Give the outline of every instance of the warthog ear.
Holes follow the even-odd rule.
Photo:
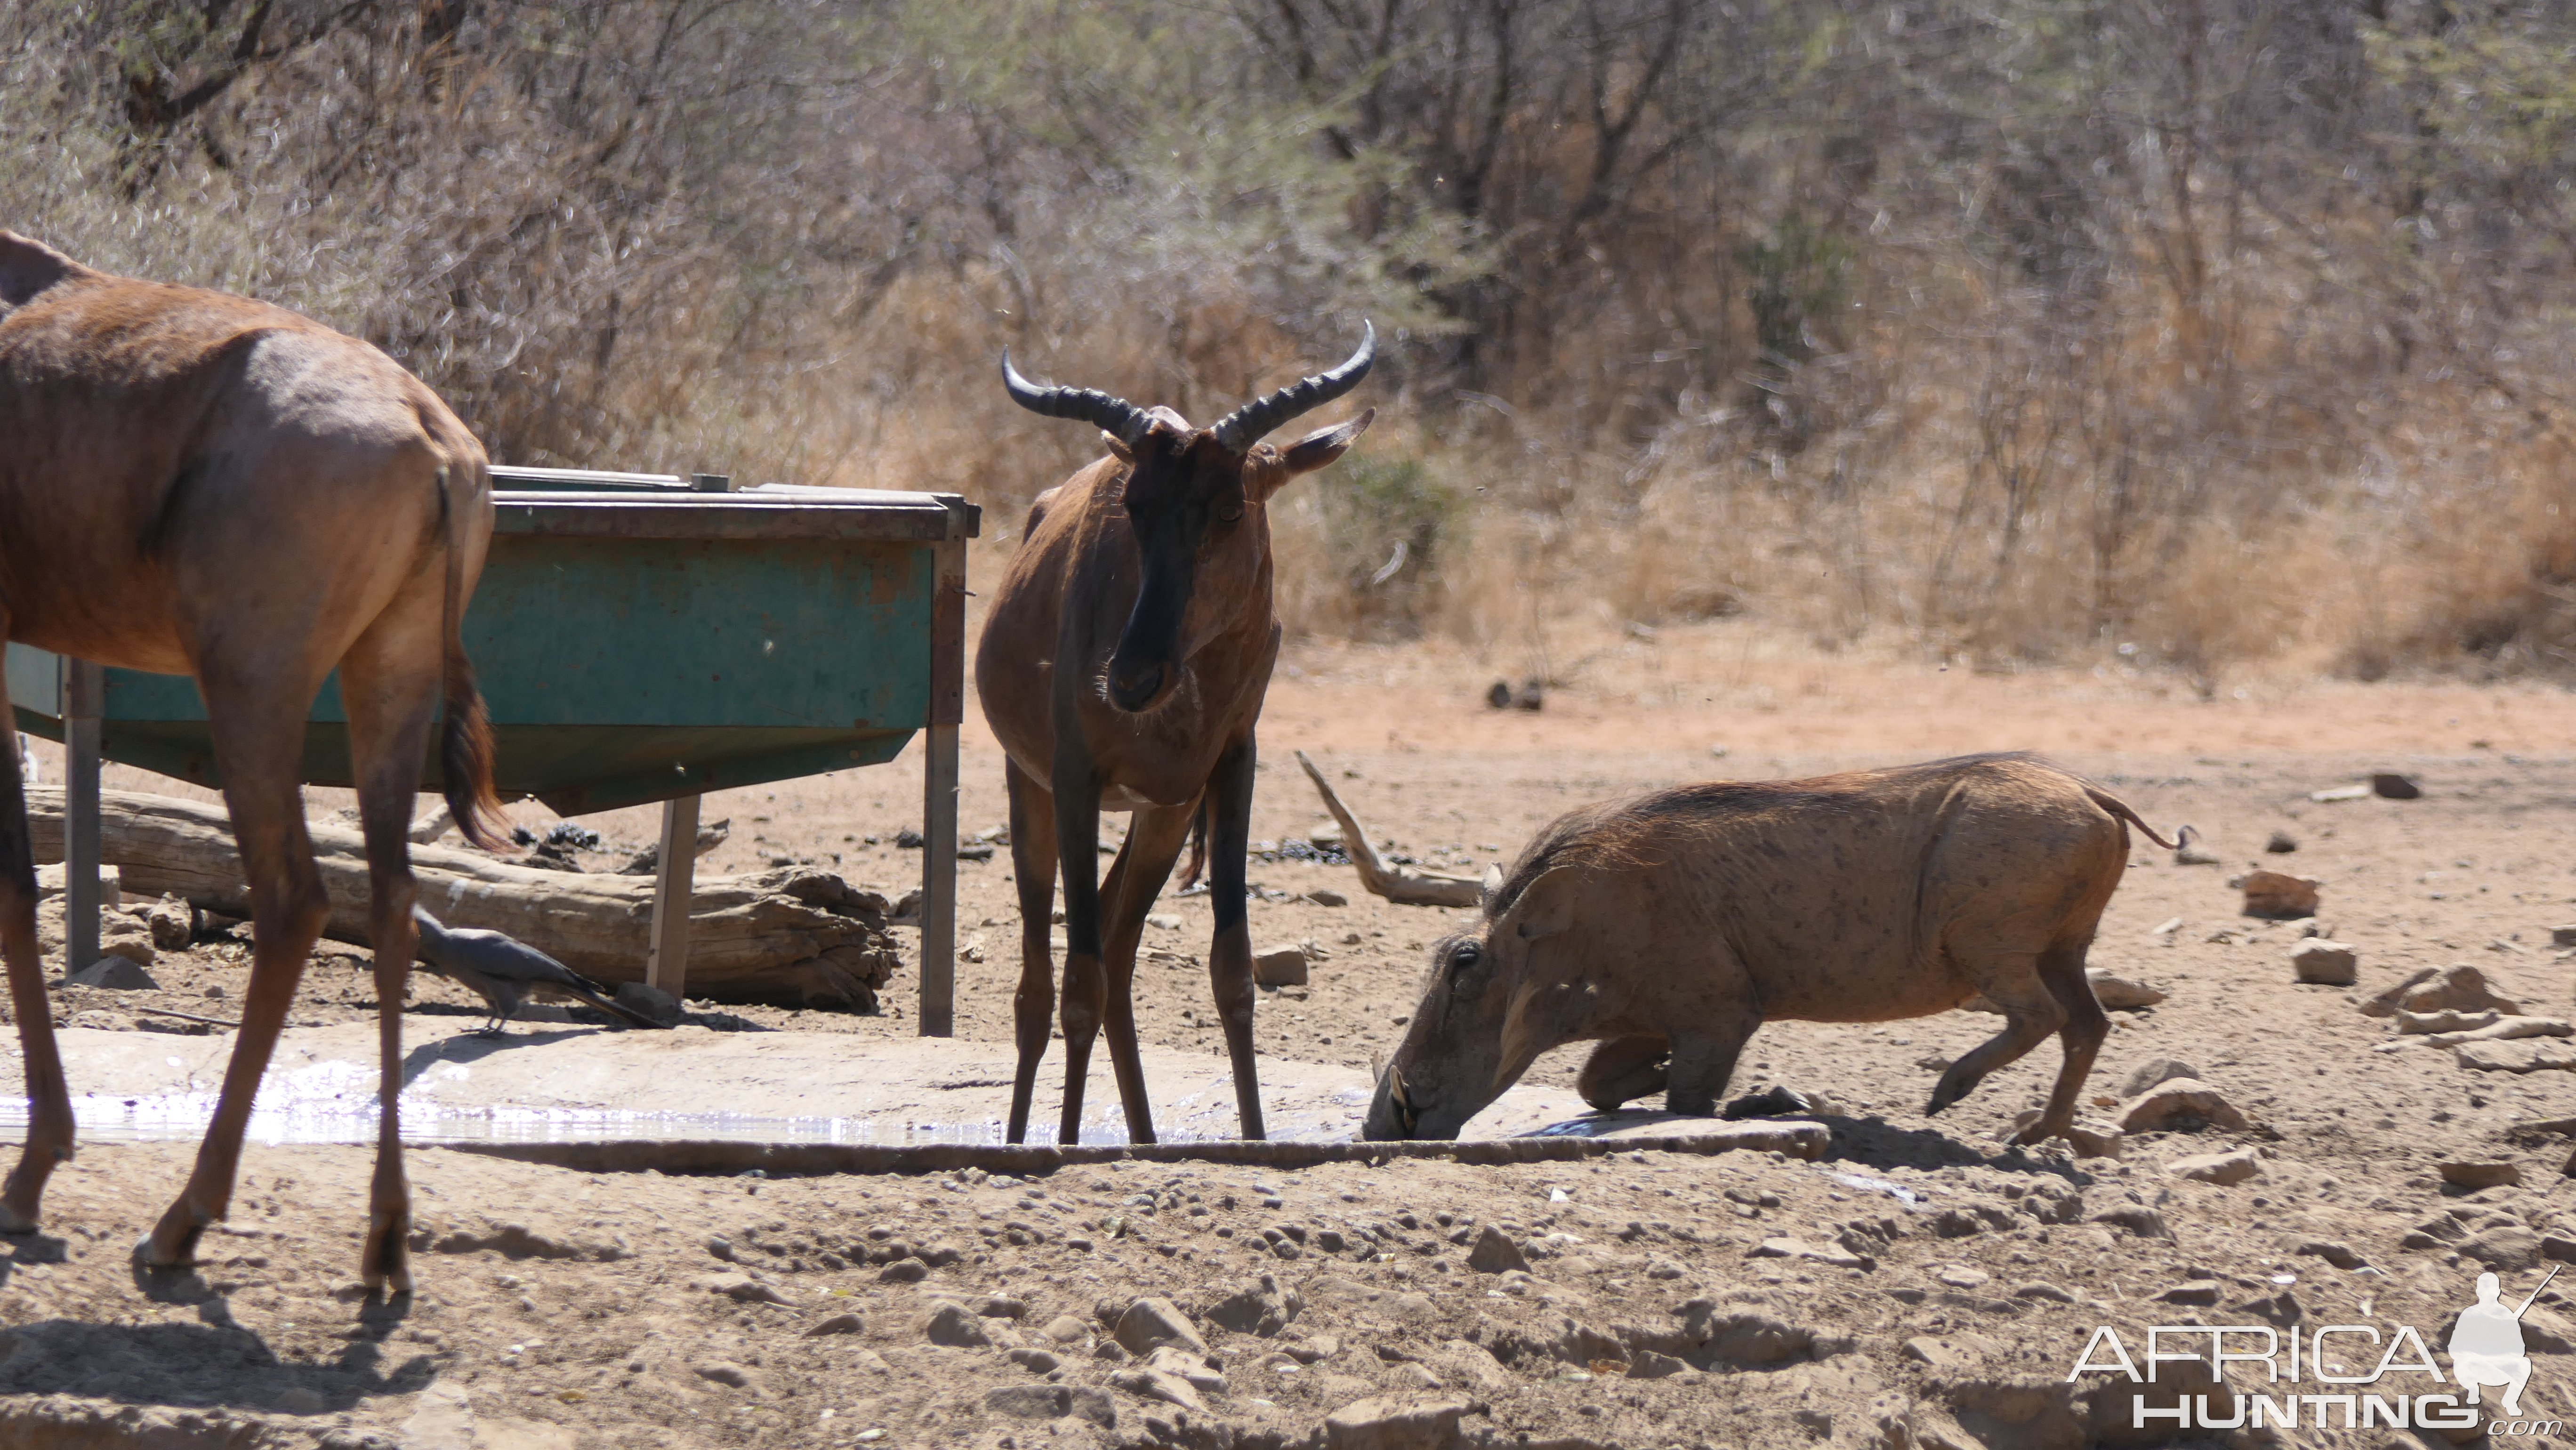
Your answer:
[[[1577,871],[1561,867],[1544,872],[1519,895],[1506,919],[1506,924],[1522,941],[1533,941],[1567,931],[1573,926],[1580,904]]]

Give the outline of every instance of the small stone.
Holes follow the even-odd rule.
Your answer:
[[[713,1361],[694,1366],[694,1372],[701,1377],[716,1383],[737,1388],[748,1387],[752,1382],[752,1375],[743,1366],[727,1361]]]
[[[1938,1269],[1934,1275],[1936,1281],[1953,1288],[1969,1289],[1981,1286],[1989,1281],[1990,1276],[1982,1271],[1966,1265],[1949,1265]]]
[[[685,1015],[685,1008],[681,1001],[669,993],[642,982],[625,982],[618,985],[613,995],[615,1002],[653,1021],[669,1025],[679,1023]]]
[[[1008,1350],[1007,1358],[1033,1373],[1044,1376],[1062,1368],[1063,1362],[1057,1355],[1042,1349],[1027,1347],[1021,1347]]]
[[[2390,771],[2373,772],[2370,780],[2371,792],[2381,798],[2395,800],[2412,800],[2420,798],[2423,792],[2417,782],[2402,773]]]
[[[944,1300],[935,1307],[925,1327],[925,1336],[931,1344],[958,1347],[987,1347],[993,1342],[978,1317],[964,1305]]]
[[[1070,1315],[1059,1315],[1048,1323],[1041,1331],[1047,1338],[1059,1344],[1079,1344],[1089,1336],[1089,1330],[1082,1320]]]
[[[2236,1131],[2250,1126],[2244,1115],[2211,1086],[2194,1078],[2168,1080],[2121,1104],[2120,1123],[2125,1132],[2192,1131],[2204,1126]]]
[[[159,985],[143,967],[124,954],[104,956],[87,968],[68,977],[65,985],[120,990],[157,990]]]
[[[805,1331],[805,1337],[816,1337],[865,1333],[865,1322],[863,1316],[855,1311],[840,1313],[822,1320]]]
[[[1040,1420],[1060,1418],[1069,1413],[1072,1389],[1062,1385],[1013,1385],[987,1391],[984,1402],[987,1412],[1010,1418]]]
[[[2541,1256],[2541,1238],[2535,1230],[2519,1225],[2504,1225],[2487,1229],[2459,1244],[2456,1250],[2463,1256],[2495,1269],[2522,1269],[2536,1264]]]
[[[1253,961],[1254,982],[1259,986],[1278,987],[1305,985],[1309,980],[1308,959],[1303,949],[1295,944],[1268,948],[1256,954]]]
[[[711,1292],[722,1294],[738,1302],[753,1303],[786,1304],[786,1300],[774,1287],[744,1274],[720,1274],[711,1276],[701,1281],[702,1286]]]
[[[2221,1287],[2215,1280],[2193,1280],[2172,1287],[2156,1296],[2158,1300],[2179,1305],[2198,1306],[2212,1306],[2217,1303]]]
[[[2036,1281],[2017,1286],[2011,1292],[2011,1297],[2069,1304],[2078,1302],[2073,1294],[2061,1287],[2046,1281]]]
[[[1146,919],[1147,925],[1159,930],[1176,931],[1182,929],[1183,921],[1178,915],[1169,913],[1150,913]]]
[[[736,1252],[730,1240],[720,1235],[708,1237],[705,1246],[710,1255],[722,1261],[731,1262],[736,1261]]]
[[[1660,1379],[1691,1372],[1691,1365],[1677,1357],[1650,1349],[1639,1349],[1632,1354],[1626,1372],[1628,1377],[1638,1379]]]
[[[1332,908],[1347,907],[1349,899],[1344,893],[1330,888],[1315,888],[1304,893],[1307,901],[1314,905]]]
[[[1876,1268],[1875,1261],[1834,1246],[1821,1245],[1793,1237],[1772,1237],[1763,1240],[1748,1252],[1748,1257],[1758,1258],[1773,1257],[1811,1260],[1834,1267],[1868,1270]]]
[[[2266,870],[2256,870],[2247,873],[2236,882],[2243,892],[2244,902],[2241,913],[2249,916],[2288,920],[2317,915],[2320,903],[2319,889],[2323,883],[2317,879]]]
[[[1483,1226],[1469,1252],[1467,1261],[1470,1269],[1477,1273],[1496,1274],[1512,1271],[1528,1271],[1528,1262],[1520,1246],[1495,1225],[1489,1223]]]
[[[919,1257],[908,1257],[888,1264],[880,1271],[879,1280],[886,1283],[917,1283],[926,1279],[930,1273],[929,1265]]]
[[[1196,1389],[1187,1379],[1163,1370],[1143,1368],[1114,1372],[1109,1379],[1113,1386],[1142,1398],[1170,1403],[1191,1410],[1203,1411],[1205,1406]]]
[[[2365,1260],[2348,1245],[2340,1241],[2318,1240],[2305,1240],[2294,1249],[2298,1255],[2319,1257],[2336,1268],[2347,1270],[2357,1269],[2365,1265]]]
[[[1463,1398],[1419,1393],[1373,1395],[1346,1405],[1330,1414],[1325,1421],[1325,1450],[1446,1450],[1459,1440],[1458,1423],[1472,1406]]]
[[[2095,969],[2086,973],[2098,1003],[2107,1010],[2135,1010],[2155,1005],[2167,1000],[2168,994],[2160,989],[2148,984]]]
[[[2449,1161],[2439,1164],[2438,1171],[2443,1182],[2454,1187],[2474,1191],[2505,1185],[2518,1185],[2523,1181],[2519,1167],[2511,1162],[2487,1161]]]
[[[1209,1348],[1192,1321],[1166,1298],[1144,1297],[1133,1301],[1119,1318],[1113,1332],[1116,1342],[1132,1354],[1142,1356],[1159,1347],[1177,1346],[1203,1356]]]
[[[2553,947],[2564,948],[2576,947],[2576,925],[2561,925],[2550,928]]]
[[[1264,1273],[1242,1285],[1237,1292],[1208,1309],[1208,1320],[1226,1330],[1268,1338],[1277,1335],[1303,1311],[1304,1299],[1295,1289],[1283,1287],[1276,1275]]]
[[[2300,844],[2296,838],[2283,830],[2275,829],[2270,834],[2264,846],[2265,852],[2273,854],[2288,854],[2297,852]]]
[[[2170,1161],[2163,1167],[2166,1174],[2194,1181],[2223,1186],[2235,1184],[2258,1176],[2263,1172],[2260,1160],[2253,1148],[2243,1148],[2227,1152],[2188,1156]]]
[[[2197,1068],[2177,1058],[2163,1057],[2149,1060],[2132,1069],[2124,1080],[2120,1091],[2123,1098],[2135,1097],[2165,1081],[2179,1079],[2198,1079],[2201,1075]]]
[[[2357,980],[2358,954],[2351,946],[2320,938],[2311,938],[2294,947],[2289,955],[2296,982],[2334,986],[2352,986]]]
[[[2155,1239],[2171,1239],[2171,1232],[2159,1213],[2145,1205],[2123,1204],[2093,1215],[2090,1221],[2124,1228],[2136,1237]]]
[[[918,1257],[930,1268],[946,1267],[962,1262],[964,1258],[963,1251],[953,1244],[944,1241],[932,1244],[918,1251]]]
[[[1018,1320],[1026,1316],[1029,1307],[1025,1301],[1007,1296],[985,1295],[967,1301],[968,1306],[980,1317]]]

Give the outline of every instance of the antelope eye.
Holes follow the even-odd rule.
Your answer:
[[[1216,517],[1223,522],[1232,523],[1240,521],[1244,515],[1244,505],[1239,500],[1225,500],[1216,507]]]

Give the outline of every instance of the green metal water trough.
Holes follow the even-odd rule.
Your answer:
[[[962,715],[965,543],[978,530],[978,509],[955,495],[773,486],[730,492],[723,479],[495,467],[495,534],[462,631],[495,728],[497,785],[506,797],[533,796],[565,816],[665,801],[662,896],[685,903],[700,793],[887,762],[921,729],[931,736],[925,815],[922,1031],[946,1033],[953,921],[956,729]],[[73,747],[68,791],[95,814],[96,768],[85,737],[94,729],[96,757],[219,787],[203,706],[193,678],[97,668],[11,643],[5,670],[19,728]],[[350,785],[345,715],[335,674],[309,714],[303,779],[312,785]],[[658,913],[649,981],[676,990],[685,956],[685,909]],[[78,876],[79,801],[67,831]],[[436,789],[440,768],[433,749],[422,788]]]

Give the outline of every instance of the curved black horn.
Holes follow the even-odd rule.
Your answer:
[[[1364,338],[1355,353],[1336,368],[1311,376],[1239,408],[1216,423],[1210,432],[1229,450],[1238,453],[1289,421],[1346,394],[1358,385],[1373,365],[1375,351],[1374,326],[1364,321]]]
[[[1148,413],[1125,400],[1097,390],[1033,384],[1015,370],[1005,349],[1002,361],[1003,380],[1007,392],[1018,405],[1040,415],[1089,422],[1132,446],[1142,438],[1150,425]]]

